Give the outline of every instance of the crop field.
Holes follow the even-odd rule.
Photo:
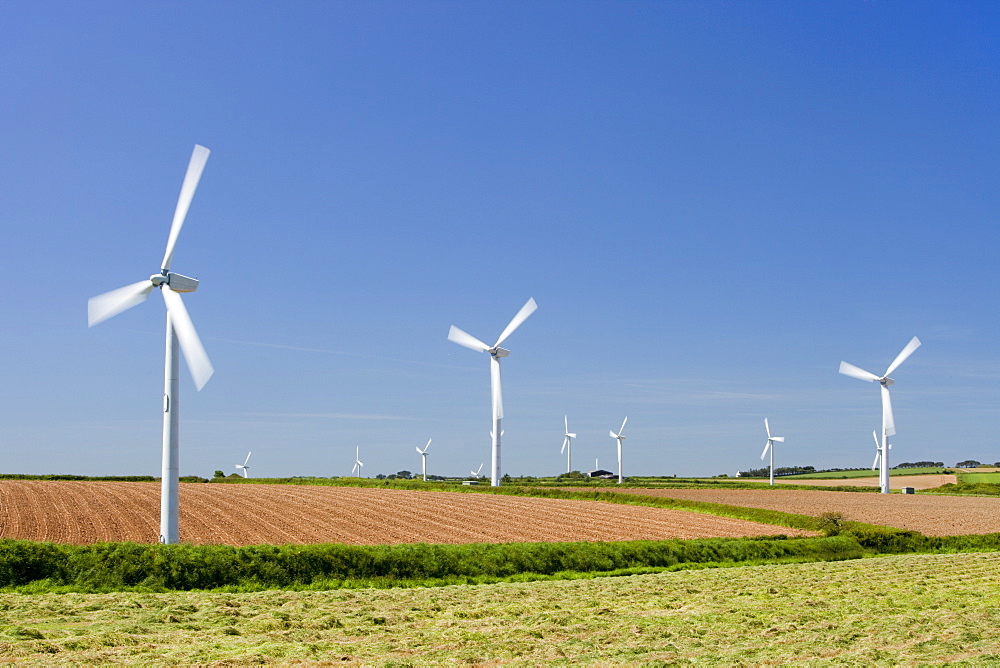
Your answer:
[[[822,478],[808,478],[804,476],[775,477],[775,483],[817,486],[850,486],[878,488],[880,484],[878,477]],[[912,487],[916,489],[933,489],[942,485],[957,482],[957,475],[939,473],[937,474],[907,475],[893,475],[890,479],[890,488],[897,490],[903,487]]]
[[[848,520],[912,530],[928,536],[949,536],[993,533],[1000,532],[1000,498],[926,495],[879,494],[825,491],[806,491],[779,489],[712,489],[626,490],[630,494],[645,495],[777,510],[788,513],[816,516],[829,512],[840,513]]]
[[[185,543],[230,545],[328,543],[354,544],[556,542],[649,540],[786,534],[790,536],[816,535],[805,531],[686,511],[585,501],[387,489],[280,485],[226,485],[193,483],[180,485],[180,539]],[[158,539],[160,486],[156,483],[0,480],[0,538],[83,544],[126,541],[152,543]]]
[[[633,664],[697,662],[721,665],[910,665],[953,662],[995,666],[1000,660],[1000,553],[909,555],[823,563],[740,567],[582,580],[408,589],[300,592],[136,594],[0,594],[0,661],[52,664],[127,663],[248,665],[282,663],[365,665],[489,664]]]

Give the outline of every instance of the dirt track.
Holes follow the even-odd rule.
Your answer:
[[[933,536],[979,534],[1000,532],[1000,498],[866,493],[862,492],[806,491],[766,488],[761,490],[747,489],[728,490],[719,489],[623,490],[631,493],[776,510],[793,513],[818,516],[826,512],[839,512],[850,520],[914,530]]]
[[[180,487],[180,538],[183,543],[236,545],[338,542],[352,544],[541,542],[689,538],[720,536],[807,535],[797,530],[690,512],[603,503],[461,493],[287,485],[244,485],[192,483]],[[0,481],[0,537],[71,543],[110,541],[156,542],[159,532],[159,484],[130,482]]]

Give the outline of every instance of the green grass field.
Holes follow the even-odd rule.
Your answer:
[[[962,471],[957,474],[961,483],[966,484],[991,484],[1000,485],[1000,472],[968,472]]]
[[[791,479],[795,480],[806,479],[828,479],[869,478],[878,476],[878,472],[867,469],[857,470],[790,475],[781,477],[782,480]],[[944,473],[945,469],[938,467],[920,467],[916,468],[894,468],[890,470],[890,476],[896,476],[934,474],[940,474]]]
[[[884,665],[959,662],[981,665],[1000,663],[1000,554],[908,555],[811,564],[752,566],[585,580],[408,589],[301,592],[135,594],[0,594],[0,660],[52,664],[133,663],[223,663],[230,665],[291,662],[388,665],[497,662],[530,665],[546,663],[668,663],[696,661],[730,666],[808,662],[812,665]]]

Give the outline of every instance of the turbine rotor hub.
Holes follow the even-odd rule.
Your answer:
[[[510,351],[499,347],[495,347],[489,351],[493,357],[498,358],[506,357],[510,355]]]
[[[892,379],[888,377],[884,377],[878,380],[883,386],[887,387],[893,384],[894,383],[893,379]]]

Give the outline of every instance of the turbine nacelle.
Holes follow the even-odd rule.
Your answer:
[[[195,292],[199,284],[198,279],[189,277],[173,272],[168,272],[165,274],[155,274],[150,276],[150,280],[154,286],[160,287],[165,284],[173,291],[181,293]]]
[[[894,380],[888,377],[883,377],[879,379],[878,379],[881,385],[887,387],[893,384],[894,384]]]
[[[489,350],[490,354],[495,358],[501,358],[506,357],[510,355],[510,351],[499,347],[494,348]]]

